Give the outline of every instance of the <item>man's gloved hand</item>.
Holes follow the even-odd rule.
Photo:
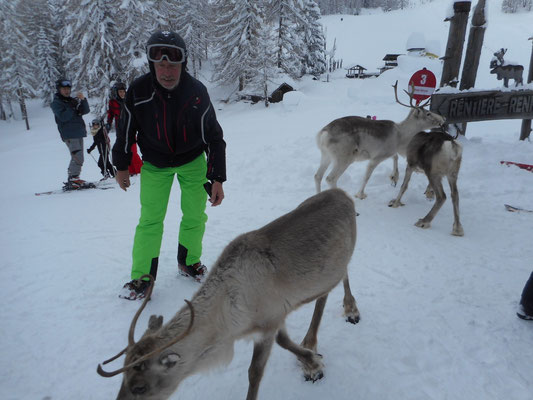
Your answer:
[[[90,154],[92,150],[93,149],[87,149],[87,153]]]

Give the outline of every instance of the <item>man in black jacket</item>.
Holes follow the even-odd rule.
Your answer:
[[[139,279],[142,275],[149,273],[156,277],[165,216],[172,184],[175,176],[180,184],[182,219],[180,225],[178,252],[178,262],[179,272],[199,280],[206,274],[206,267],[201,263],[202,243],[207,217],[205,210],[208,192],[212,206],[218,206],[224,198],[222,183],[226,180],[225,155],[225,144],[222,130],[217,120],[205,86],[185,71],[187,59],[185,43],[176,32],[157,31],[149,38],[146,50],[151,72],[135,80],[128,89],[117,129],[117,139],[112,151],[114,164],[117,168],[116,179],[121,188],[126,191],[130,184],[128,166],[131,160],[131,145],[137,142],[143,157],[144,164],[141,170],[141,214],[134,241],[131,281],[125,284],[120,297],[132,300],[144,298],[148,283]]]

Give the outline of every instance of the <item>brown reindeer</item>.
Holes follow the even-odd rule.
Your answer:
[[[303,367],[305,378],[314,381],[324,376],[322,358],[317,352],[317,333],[329,292],[342,280],[345,284],[344,312],[349,322],[359,322],[359,312],[349,286],[347,267],[355,247],[356,231],[354,202],[345,192],[336,189],[323,192],[308,199],[291,212],[275,220],[262,228],[239,236],[226,247],[203,284],[189,302],[165,326],[161,317],[151,316],[148,329],[138,342],[134,341],[133,334],[137,320],[150,296],[152,288],[132,322],[129,333],[128,346],[104,365],[125,353],[125,366],[113,372],[106,372],[98,365],[98,374],[108,377],[123,373],[123,381],[117,400],[131,399],[156,400],[167,399],[186,377],[217,365],[229,363],[232,359],[234,341],[251,336],[255,344],[251,363],[248,371],[249,381],[247,400],[256,400],[263,372],[274,342],[295,354]],[[309,328],[301,345],[294,343],[287,334],[285,320],[288,314],[302,305],[316,300],[315,309]]]
[[[395,208],[403,205],[401,198],[407,189],[410,178],[414,171],[423,171],[429,180],[429,184],[426,194],[430,188],[436,196],[435,203],[426,216],[415,223],[416,227],[429,228],[433,219],[447,198],[442,185],[442,177],[446,176],[449,183],[454,213],[454,221],[452,235],[463,237],[464,233],[459,216],[459,195],[457,187],[457,181],[462,158],[462,146],[444,131],[434,130],[430,132],[420,132],[415,135],[407,147],[407,165],[403,183],[396,199],[390,201],[389,206]]]

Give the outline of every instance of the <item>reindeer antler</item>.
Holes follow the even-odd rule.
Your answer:
[[[393,86],[395,95],[396,102],[401,105],[406,107],[413,108],[424,108],[430,103],[431,99],[430,97],[425,103],[417,105],[413,105],[414,95],[413,97],[414,91],[414,83],[411,83],[409,87],[411,88],[411,92],[408,91],[404,89],[404,91],[409,97],[410,101],[410,105],[405,104],[399,101],[397,93],[397,88],[398,82],[397,80]]]
[[[393,86],[396,102],[401,105],[406,107],[413,108],[417,107],[412,104],[413,100],[413,96],[408,91],[404,90],[405,94],[406,92],[410,99],[410,105],[405,104],[399,101],[399,99],[397,93],[397,88],[398,82],[397,80]]]
[[[150,358],[155,355],[170,347],[187,336],[190,332],[192,328],[194,320],[194,309],[191,302],[187,300],[185,300],[190,310],[191,314],[189,324],[185,332],[175,338],[168,343],[159,348],[158,348],[127,365],[117,370],[110,372],[104,371],[100,364],[97,366],[97,373],[104,377],[111,377],[119,374]],[[132,322],[132,327],[130,327],[130,338],[132,338],[131,330],[134,329],[134,321],[136,324],[136,319],[144,307],[147,300],[145,298],[142,306],[135,316]],[[116,356],[102,363],[105,364],[117,358],[121,355],[126,352],[129,346]],[[153,282],[148,293],[147,299],[151,293],[151,289],[153,288]]]

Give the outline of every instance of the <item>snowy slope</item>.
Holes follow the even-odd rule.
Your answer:
[[[314,384],[305,381],[293,355],[275,346],[258,394],[260,399],[352,400],[501,399],[525,400],[532,399],[533,324],[520,320],[513,314],[523,286],[533,267],[533,214],[505,212],[504,202],[533,209],[533,173],[499,164],[500,159],[533,164],[533,143],[519,141],[520,120],[469,124],[459,181],[461,216],[466,235],[461,238],[450,236],[453,217],[451,202],[447,201],[427,231],[412,225],[432,207],[422,194],[427,182],[421,174],[413,177],[402,208],[392,209],[386,206],[399,190],[388,185],[392,162],[386,161],[376,169],[367,187],[368,199],[356,200],[358,239],[349,274],[363,320],[356,326],[345,323],[342,317],[342,287],[337,288],[330,294],[319,336],[319,352],[324,356],[325,378]],[[0,309],[0,399],[111,399],[117,394],[121,378],[104,379],[96,374],[96,365],[125,347],[129,325],[139,303],[118,300],[117,291],[129,278],[131,246],[139,212],[139,180],[126,192],[116,189],[36,197],[33,192],[58,188],[65,177],[69,154],[61,142],[50,110],[30,101],[31,131],[26,131],[22,121],[0,122],[0,240],[3,305]],[[406,57],[398,67],[373,80],[347,80],[342,70],[331,74],[329,83],[305,79],[299,83],[300,100],[270,105],[226,104],[215,102],[224,95],[219,88],[210,89],[227,142],[228,181],[225,185],[226,198],[220,207],[208,209],[209,220],[204,242],[204,264],[211,266],[227,243],[237,235],[259,227],[289,211],[314,193],[313,176],[320,160],[314,134],[335,117],[374,114],[383,119],[402,120],[408,111],[395,103],[391,86],[397,78],[404,89],[412,73],[425,66],[439,75],[440,62]],[[338,56],[366,66],[405,45],[413,24],[421,24],[427,39],[438,39],[445,47],[448,24],[443,22],[448,2],[437,2],[409,10],[356,17],[345,15],[341,25],[337,16],[325,17],[329,41],[335,30]],[[153,298],[139,321],[136,338],[140,337],[150,314],[162,314],[167,321],[198,288],[198,284],[176,277],[179,190],[174,186],[166,219],[157,284]],[[172,399],[245,399],[247,387],[247,369],[251,358],[252,342],[236,342],[234,360],[227,366],[185,380]],[[530,56],[532,14],[504,15],[490,2],[489,28],[478,81],[483,88],[500,85],[487,71],[493,48],[509,47],[509,57],[526,65]],[[299,343],[308,326],[313,305],[306,305],[288,317],[288,332]],[[338,183],[352,195],[359,189],[366,162],[352,165]],[[82,176],[91,180],[100,178],[95,162],[87,154]],[[366,37],[371,31],[374,42],[366,47],[347,44],[355,37]],[[405,162],[400,160],[401,180]]]

